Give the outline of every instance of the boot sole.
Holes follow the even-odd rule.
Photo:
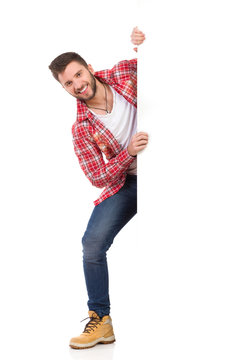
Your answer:
[[[86,349],[91,348],[97,345],[98,344],[110,344],[116,341],[114,334],[113,336],[112,336],[105,338],[103,337],[98,339],[93,342],[84,344],[72,343],[69,344],[70,347],[74,349]]]

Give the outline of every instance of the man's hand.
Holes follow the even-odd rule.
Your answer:
[[[132,32],[131,36],[131,40],[134,45],[139,45],[143,43],[145,39],[145,34],[141,31],[137,28],[139,27],[135,27]],[[137,47],[133,49],[136,51],[137,53]]]
[[[144,132],[137,132],[132,138],[127,148],[128,152],[131,156],[136,156],[139,152],[145,148],[146,148],[148,141],[148,134]]]

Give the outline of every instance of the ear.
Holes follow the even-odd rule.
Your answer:
[[[90,72],[94,75],[94,73],[95,73],[93,68],[91,64],[88,64],[88,68]]]

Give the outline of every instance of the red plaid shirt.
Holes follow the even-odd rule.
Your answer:
[[[129,155],[127,149],[123,149],[113,135],[97,117],[89,111],[85,103],[77,99],[77,119],[72,128],[74,149],[79,161],[81,167],[87,177],[94,186],[101,188],[105,188],[98,199],[93,202],[97,205],[104,200],[118,192],[125,182],[126,178],[126,171],[135,158]],[[137,107],[137,59],[121,61],[110,70],[97,71],[94,75],[103,82],[111,86],[131,104]],[[106,156],[107,162],[104,161],[103,154]]]

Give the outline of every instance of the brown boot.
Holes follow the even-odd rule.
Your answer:
[[[83,349],[90,348],[94,346],[99,343],[105,344],[109,344],[115,342],[115,338],[113,330],[111,316],[107,315],[100,318],[97,313],[93,311],[88,311],[89,315],[90,321],[87,323],[83,332],[80,336],[71,339],[69,346],[74,349]]]

